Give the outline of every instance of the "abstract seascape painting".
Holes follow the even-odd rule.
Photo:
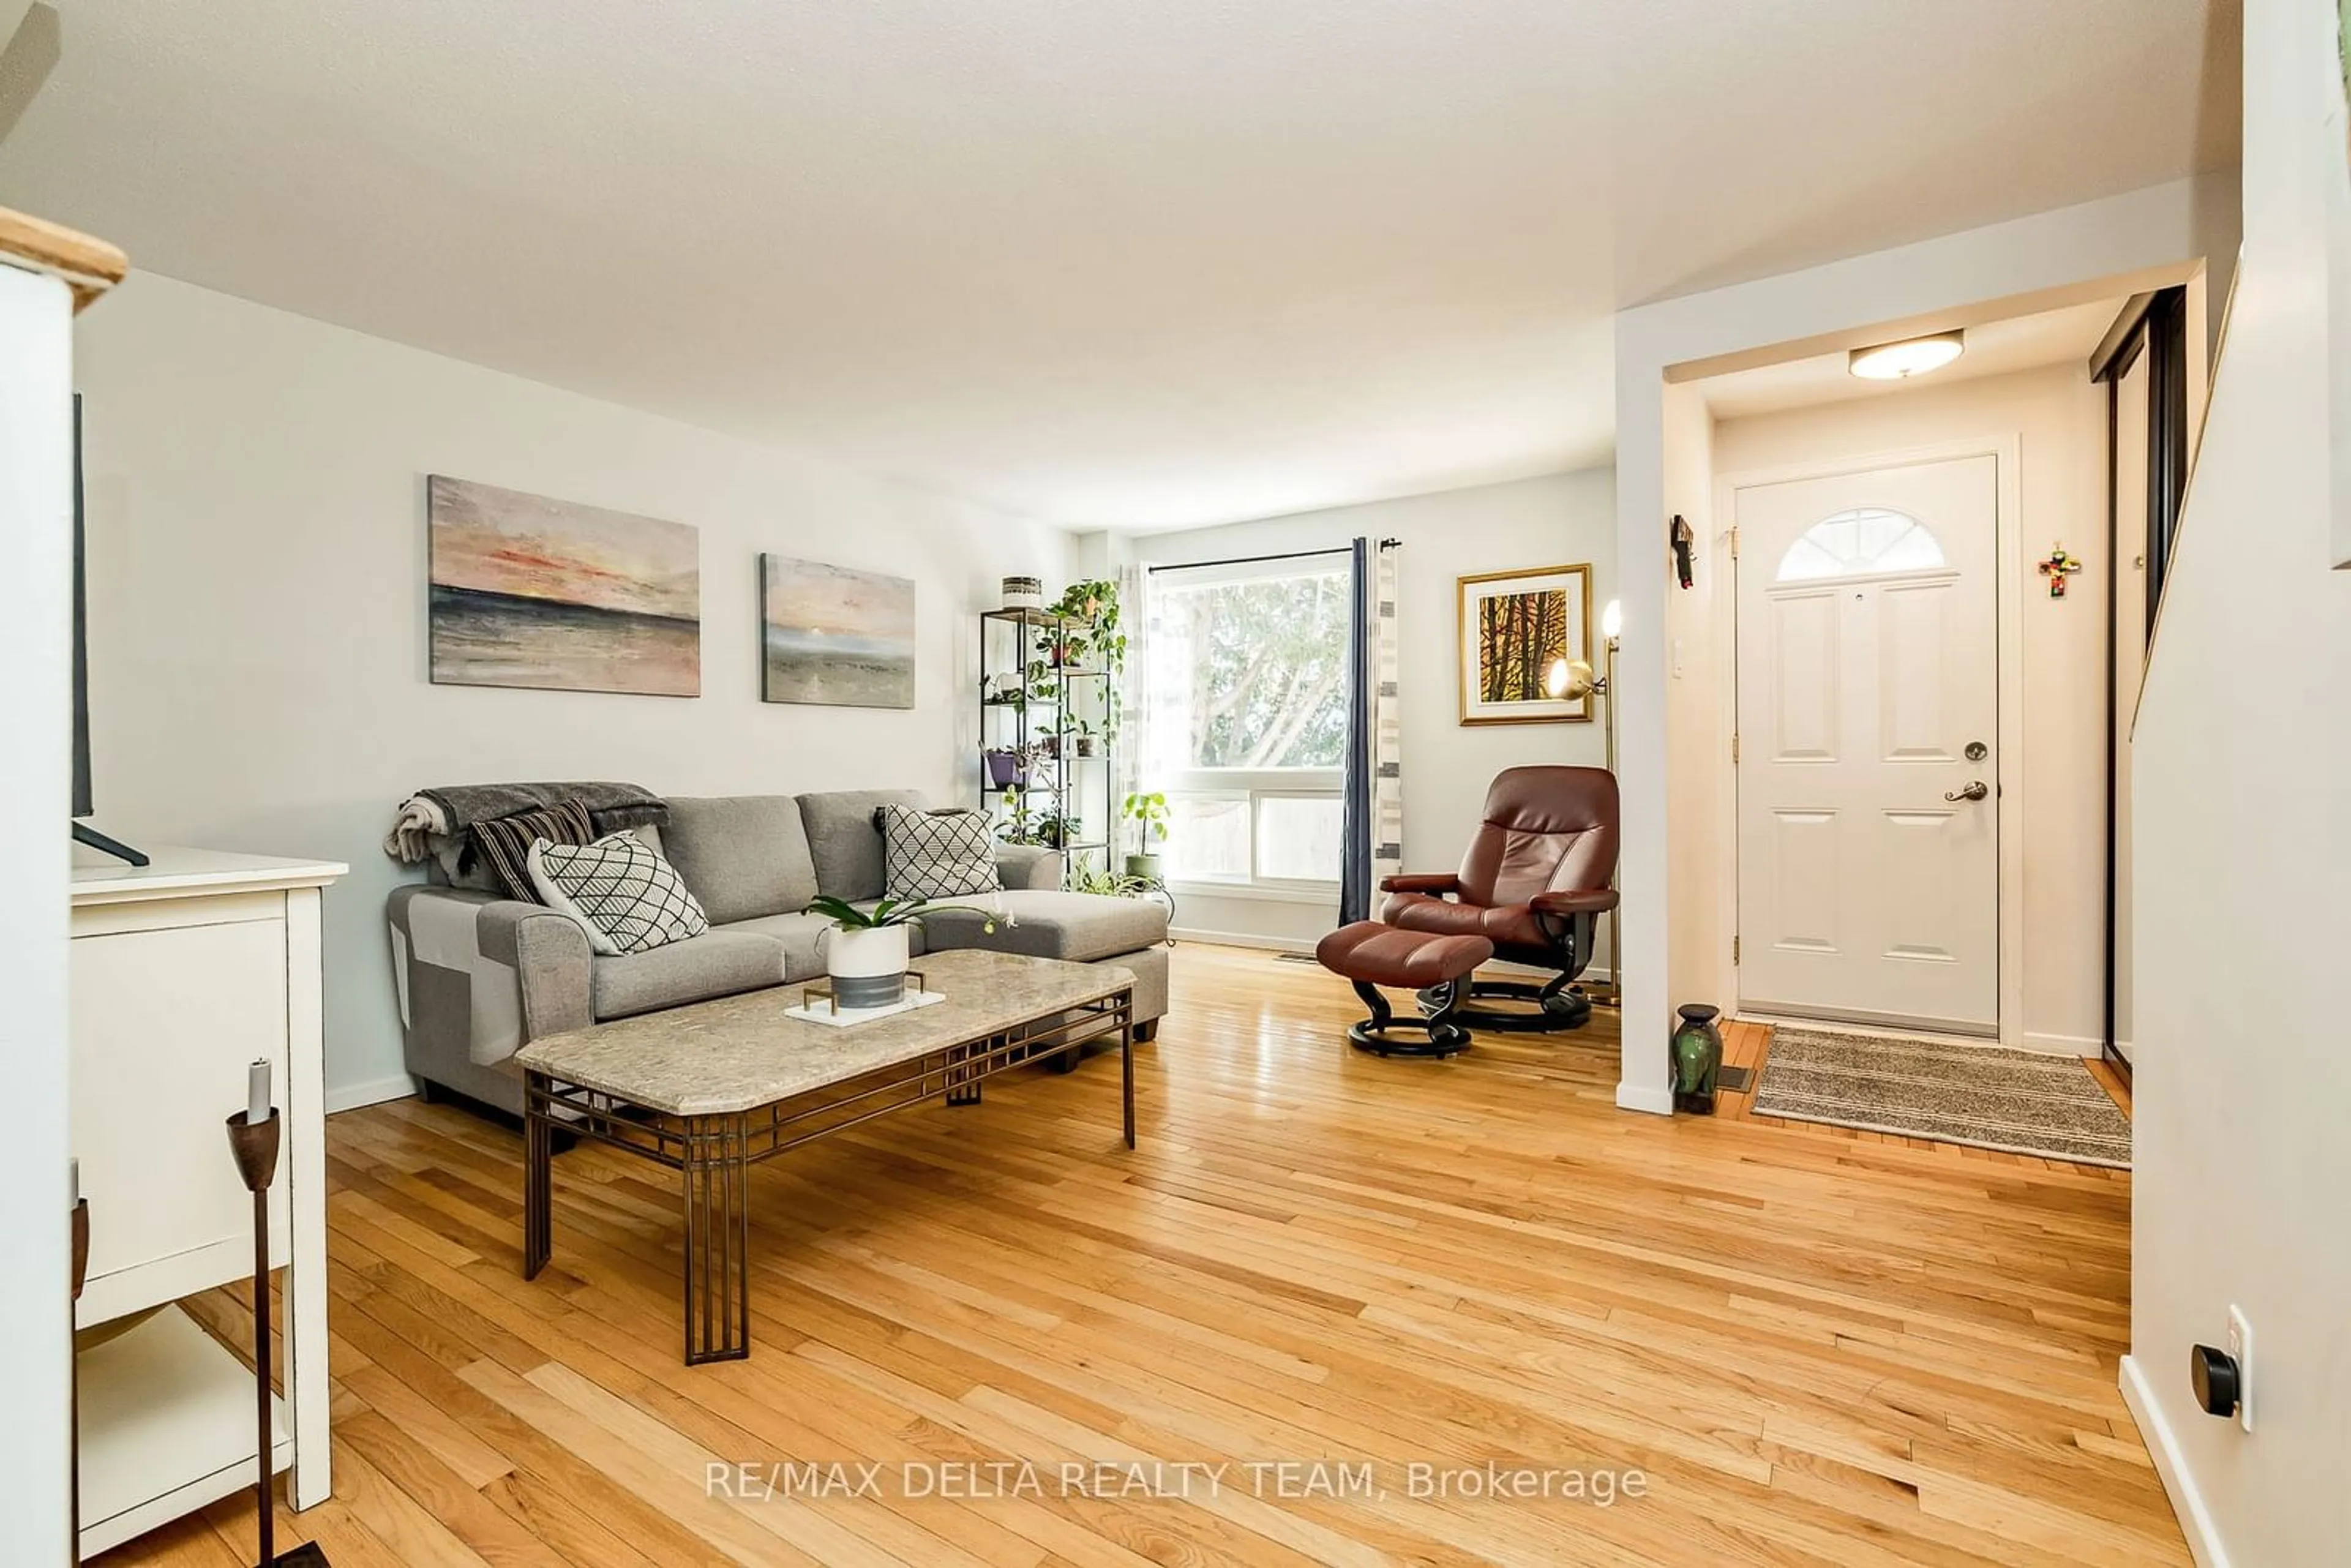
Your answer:
[[[438,684],[686,696],[700,695],[699,535],[694,527],[434,475],[428,481],[431,679]]]
[[[915,642],[914,627],[915,585],[914,580],[778,556],[762,554],[763,698],[766,702],[912,709],[914,705]]]

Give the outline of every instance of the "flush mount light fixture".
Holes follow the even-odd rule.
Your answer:
[[[1858,378],[1886,381],[1906,379],[1938,369],[1958,359],[1963,350],[1963,332],[1955,330],[1849,350],[1848,371]]]

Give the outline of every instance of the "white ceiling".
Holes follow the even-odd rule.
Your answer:
[[[1701,379],[1696,382],[1718,420],[1850,400],[1903,394],[1906,391],[2065,363],[2085,370],[2089,358],[2128,300],[2118,298],[1967,327],[1961,357],[1941,369],[1910,381],[1870,381],[1851,376],[1845,350],[1782,361]]]
[[[1075,527],[1161,528],[1223,521],[1558,470],[1606,459],[1613,443],[1612,308],[2126,190],[2234,160],[2236,0],[1809,0],[1768,5],[1712,0],[56,0],[58,60],[0,149],[0,201],[104,234],[149,269],[696,423],[824,453],[855,465]]]

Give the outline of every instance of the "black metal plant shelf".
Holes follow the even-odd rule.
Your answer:
[[[1114,694],[1107,685],[1108,669],[1053,664],[1044,656],[1059,647],[1073,653],[1070,639],[1092,633],[1095,622],[1040,610],[1000,609],[980,613],[980,718],[983,753],[1008,750],[1028,753],[1032,745],[1074,728],[1072,721],[1105,722]],[[1113,763],[1115,750],[1104,740],[1092,755],[1077,754],[1066,739],[1051,752],[1030,762],[1025,780],[1008,786],[989,784],[985,754],[980,761],[981,808],[993,815],[998,833],[1018,842],[1037,842],[1032,822],[1041,817],[1067,818],[1068,825],[1090,835],[1051,848],[1065,855],[1064,880],[1075,879],[1078,855],[1109,854],[1118,819],[1116,768],[1081,768],[1080,764]],[[989,721],[991,709],[1013,716],[1009,723]]]

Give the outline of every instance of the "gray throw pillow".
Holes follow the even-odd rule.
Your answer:
[[[977,810],[923,811],[898,805],[884,805],[876,813],[885,841],[884,872],[885,895],[892,899],[936,899],[994,893],[1001,888],[995,863],[989,819]]]

